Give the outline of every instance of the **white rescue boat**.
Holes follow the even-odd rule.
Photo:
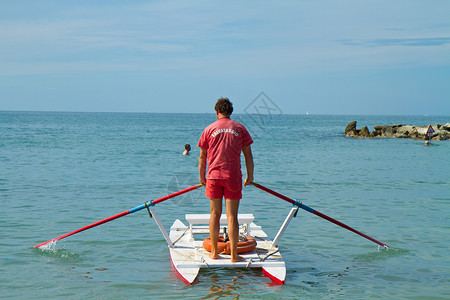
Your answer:
[[[239,233],[240,235],[254,238],[257,242],[256,247],[253,251],[239,254],[245,260],[238,262],[231,262],[230,255],[224,254],[219,254],[219,259],[211,259],[208,251],[203,248],[203,239],[197,240],[194,238],[199,235],[209,236],[209,214],[186,214],[187,225],[178,219],[176,219],[170,229],[170,235],[168,235],[155,213],[154,209],[150,209],[151,214],[154,218],[169,245],[170,256],[172,265],[177,273],[186,284],[193,284],[198,276],[199,272],[201,268],[262,268],[265,275],[271,279],[274,284],[283,284],[286,276],[286,267],[277,245],[284,231],[299,208],[292,208],[286,219],[277,234],[274,240],[270,240],[262,228],[254,223],[254,218],[253,214],[238,214],[238,221],[240,226]],[[221,233],[226,232],[227,219],[226,215],[222,215],[220,220],[221,228]]]

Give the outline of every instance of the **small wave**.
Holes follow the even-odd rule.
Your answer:
[[[389,258],[393,257],[397,257],[407,255],[410,251],[406,249],[396,248],[389,248],[387,249],[380,249],[379,251],[362,254],[356,255],[354,255],[354,260],[359,261],[364,261],[368,262],[372,261],[389,259]]]
[[[39,247],[37,248],[43,251],[55,251],[56,249],[56,247],[57,241],[51,241],[46,244]]]
[[[47,244],[42,246],[38,248],[32,248],[41,255],[43,255],[49,257],[59,258],[73,262],[75,261],[79,261],[80,259],[78,254],[76,253],[66,251],[68,250],[62,249],[57,249],[56,246],[57,242],[56,241],[52,241]]]

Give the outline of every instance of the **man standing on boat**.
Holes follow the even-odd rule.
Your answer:
[[[222,213],[222,199],[225,198],[227,221],[228,219],[228,232],[230,240],[231,256],[231,262],[237,262],[244,259],[237,254],[237,248],[239,232],[238,213],[239,202],[242,197],[242,179],[240,153],[244,154],[247,176],[244,182],[244,186],[251,184],[253,180],[253,174],[254,166],[251,148],[253,141],[245,127],[239,123],[230,119],[233,109],[232,103],[226,98],[222,98],[217,101],[215,108],[217,121],[211,124],[204,130],[198,143],[200,148],[199,167],[200,183],[206,186],[206,196],[210,199],[211,209],[211,213],[209,225],[211,240],[211,252],[210,256],[213,260],[219,258],[217,246],[220,227],[220,217]],[[207,164],[208,165],[206,178],[205,176]]]

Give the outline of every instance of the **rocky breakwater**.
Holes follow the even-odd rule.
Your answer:
[[[428,140],[427,131],[429,125],[424,126],[420,126],[397,124],[389,126],[384,125],[374,126],[374,131],[369,131],[367,125],[360,129],[356,129],[356,121],[352,121],[346,126],[345,131],[345,135],[349,137],[362,138],[410,138],[418,140]],[[434,131],[431,140],[436,141],[440,141],[450,139],[450,123],[444,124],[446,125],[434,124],[431,125]]]

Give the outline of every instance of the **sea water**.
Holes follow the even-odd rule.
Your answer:
[[[0,217],[0,298],[141,299],[215,298],[316,299],[450,298],[450,141],[434,142],[428,147],[421,141],[406,139],[354,139],[343,136],[344,127],[353,120],[358,121],[358,127],[397,124],[424,125],[450,122],[450,117],[400,116],[232,115],[248,128],[254,140],[252,147],[255,165],[255,181],[313,208],[389,245],[389,250],[381,250],[372,242],[303,210],[292,221],[279,243],[279,249],[286,262],[287,273],[285,285],[276,286],[258,269],[202,269],[195,285],[188,286],[178,279],[171,267],[167,245],[155,222],[143,210],[66,238],[44,249],[34,249],[35,245],[197,183],[198,149],[196,145],[203,129],[215,120],[215,114],[67,113],[52,112],[0,112],[0,199],[2,210]],[[252,213],[269,236],[274,237],[292,205],[253,187],[245,187],[240,207],[240,213]],[[159,204],[154,208],[167,230],[176,218],[183,220],[186,213],[209,213],[209,202],[201,189]],[[189,156],[182,155],[186,143],[194,148]]]

